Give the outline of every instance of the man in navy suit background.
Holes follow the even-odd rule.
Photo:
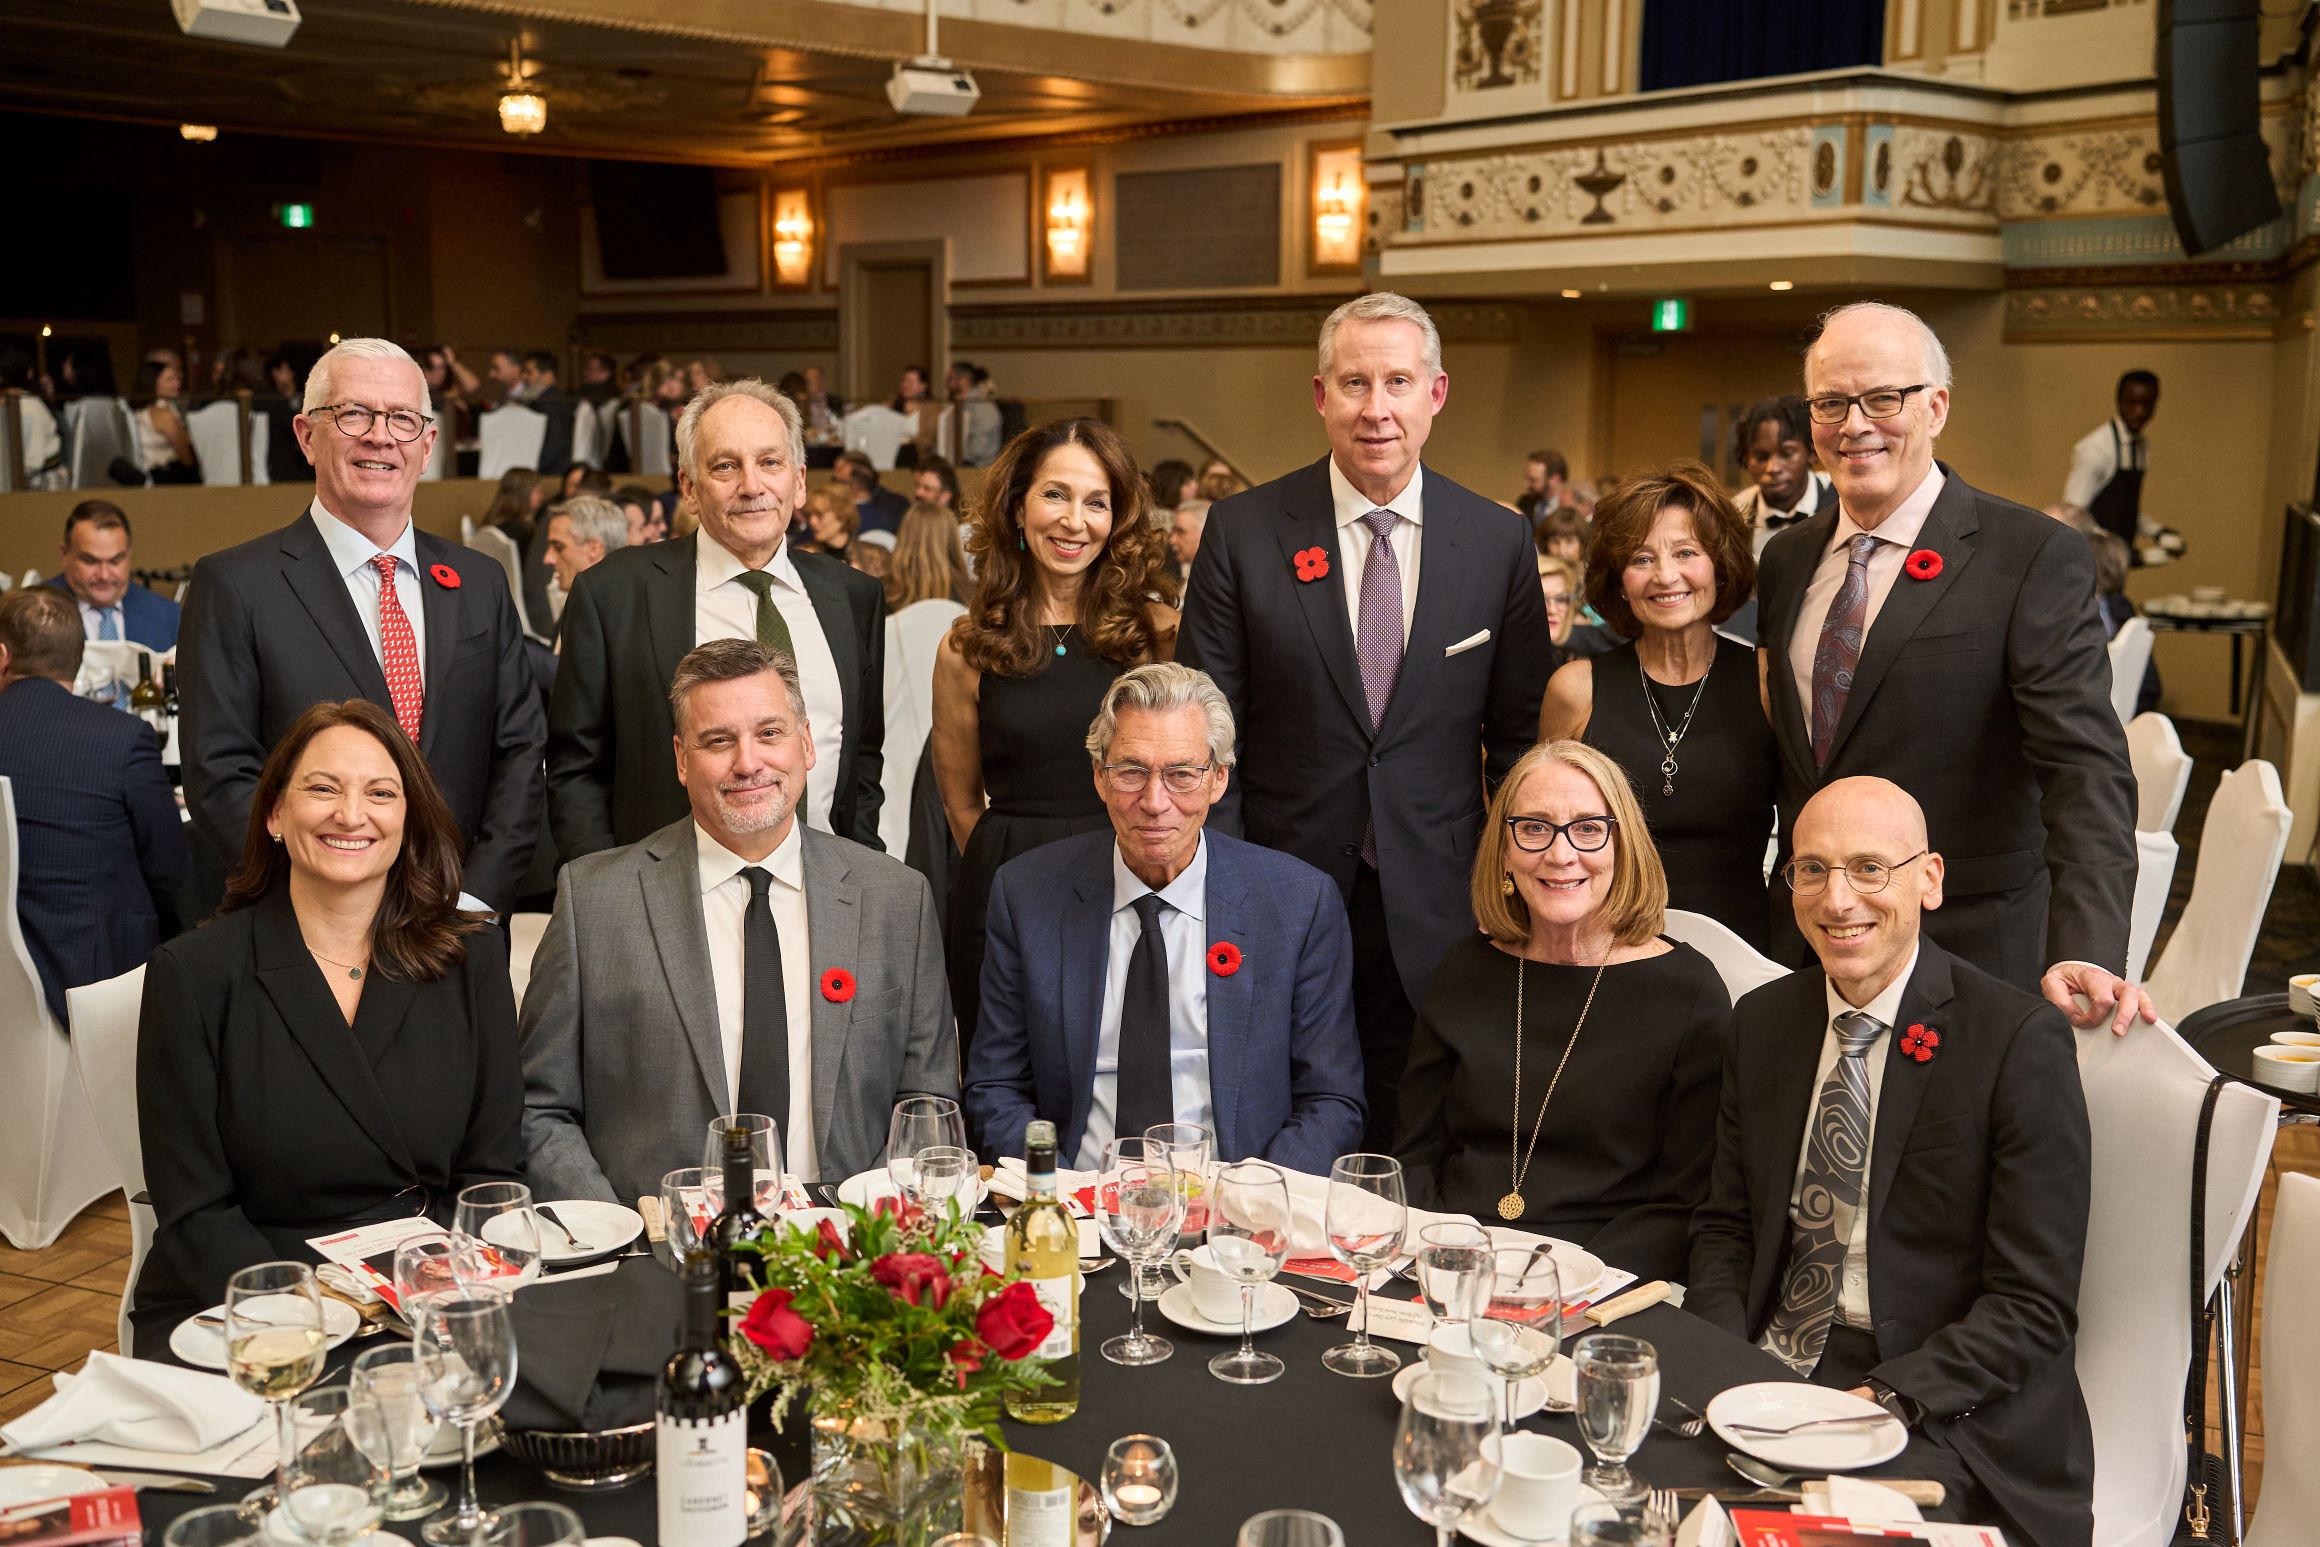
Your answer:
[[[1203,829],[1209,810],[1229,784],[1236,738],[1230,704],[1208,678],[1179,664],[1153,663],[1125,672],[1108,691],[1086,741],[1114,832],[1080,835],[1039,848],[999,868],[991,896],[979,1029],[970,1049],[964,1107],[986,1154],[1020,1154],[1025,1125],[1036,1115],[1057,1122],[1062,1154],[1093,1168],[1109,1140],[1167,1122],[1199,1123],[1214,1133],[1219,1159],[1254,1158],[1324,1176],[1337,1156],[1359,1149],[1364,1117],[1362,1063],[1350,992],[1352,943],[1343,905],[1327,877],[1297,859]]]
[[[73,696],[72,689],[85,643],[74,600],[56,589],[35,587],[0,595],[0,775],[12,784],[19,858],[18,917],[49,1008],[63,1022],[66,989],[106,980],[143,963],[162,937],[161,914],[190,872],[190,858],[179,810],[162,768],[155,736],[146,722]]]
[[[86,640],[126,640],[162,653],[176,648],[180,611],[178,604],[131,580],[131,527],[125,512],[107,500],[91,499],[77,504],[68,516],[60,549],[61,570],[48,584],[67,591],[77,603]]]

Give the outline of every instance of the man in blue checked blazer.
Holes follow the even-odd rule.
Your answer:
[[[986,1155],[1020,1154],[1026,1123],[1039,1116],[1057,1123],[1065,1163],[1093,1169],[1109,1140],[1172,1121],[1208,1127],[1221,1160],[1255,1158],[1318,1175],[1360,1144],[1365,1115],[1362,1060],[1351,995],[1351,934],[1335,884],[1301,860],[1202,828],[1229,779],[1236,739],[1229,702],[1204,673],[1161,662],[1125,672],[1110,688],[1087,739],[1097,791],[1109,809],[1114,831],[1068,838],[1023,855],[998,870],[991,895],[979,1025],[965,1075],[965,1111]]]

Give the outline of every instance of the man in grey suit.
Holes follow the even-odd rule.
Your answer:
[[[903,1094],[959,1095],[956,1040],[931,891],[915,870],[861,845],[808,827],[797,807],[816,753],[793,658],[759,642],[724,638],[684,655],[669,690],[677,774],[692,814],[633,844],[587,855],[565,866],[523,1005],[524,1133],[531,1184],[540,1196],[628,1201],[655,1194],[667,1170],[699,1163],[707,1123],[721,1112],[763,1112],[778,1120],[787,1170],[807,1179],[840,1179],[882,1163],[891,1106]]]

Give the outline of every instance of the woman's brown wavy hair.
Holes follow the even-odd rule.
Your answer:
[[[1158,658],[1160,642],[1147,606],[1154,599],[1174,604],[1179,587],[1165,568],[1166,537],[1149,522],[1150,492],[1130,450],[1115,430],[1097,420],[1078,416],[1035,427],[1015,437],[988,470],[975,504],[967,546],[976,566],[976,592],[967,614],[954,625],[951,637],[965,662],[978,671],[1016,677],[1033,675],[1050,655],[1033,608],[1034,566],[1023,546],[1022,512],[1047,454],[1066,443],[1082,446],[1104,467],[1112,499],[1112,531],[1081,589],[1077,625],[1090,646],[1103,658],[1132,667]]]
[[[378,974],[401,981],[436,981],[465,957],[464,937],[485,927],[458,911],[464,840],[427,764],[391,716],[366,699],[315,703],[285,732],[265,764],[255,792],[240,867],[228,883],[219,915],[255,905],[287,879],[291,867],[286,845],[272,841],[266,819],[277,807],[309,742],[325,730],[346,726],[368,733],[385,748],[403,785],[406,812],[401,849],[388,875],[372,931],[372,961]]]

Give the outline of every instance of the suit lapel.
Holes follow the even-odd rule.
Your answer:
[[[421,749],[423,756],[432,756],[449,714],[436,712],[449,707],[444,697],[458,645],[460,602],[458,589],[440,584],[431,573],[437,565],[456,571],[457,566],[450,563],[451,546],[427,533],[415,533],[415,552],[420,572],[418,582],[427,634],[425,670],[425,709],[422,716]]]
[[[809,971],[817,978],[825,967],[843,967],[860,977],[860,887],[852,882],[842,848],[809,828],[801,834],[801,862],[808,913]],[[818,991],[818,984],[808,984],[811,1023],[812,1107],[817,1150],[825,1153],[830,1137],[854,1002],[837,1003]],[[873,1136],[882,1147],[884,1135]]]
[[[1959,1035],[1944,1013],[1953,996],[1951,958],[1929,940],[1922,940],[1918,963],[1900,1002],[1896,1024],[1890,1032],[1884,1072],[1879,1088],[1870,1164],[1868,1198],[1872,1226],[1882,1216],[1888,1194],[1899,1169],[1900,1160],[1933,1074],[1931,1064],[1921,1064],[1901,1051],[1900,1040],[1912,1023],[1927,1023],[1947,1038]]]
[[[1423,712],[1424,696],[1433,669],[1443,660],[1443,652],[1453,641],[1449,636],[1473,567],[1468,561],[1470,528],[1450,507],[1444,479],[1431,479],[1423,495],[1426,518],[1421,536],[1423,558],[1419,566],[1419,587],[1401,667],[1387,710],[1387,723]]]
[[[649,836],[641,845],[648,861],[641,875],[642,901],[670,993],[702,1077],[713,1112],[727,1110],[729,1086],[717,1016],[714,979],[707,944],[690,816]]]
[[[1093,1063],[1100,1031],[1112,907],[1110,847],[1097,850],[1100,860],[1082,873],[1075,886],[1077,905],[1062,919],[1060,998],[1072,1108],[1065,1137],[1068,1153],[1075,1153],[1084,1136],[1092,1101]]]
[[[1211,1107],[1218,1158],[1241,1158],[1252,1152],[1239,1141],[1242,1133],[1240,1106],[1251,1027],[1251,1002],[1254,980],[1247,963],[1257,947],[1252,935],[1259,922],[1236,866],[1212,835],[1203,835],[1208,849],[1203,949],[1217,941],[1230,941],[1243,952],[1243,970],[1230,974],[1208,973],[1206,981],[1207,1047]]]
[[[408,1179],[417,1175],[413,1157],[373,1071],[372,1058],[390,1041],[415,993],[415,986],[372,977],[365,985],[354,1028],[350,1029],[302,938],[285,886],[277,888],[260,903],[253,924],[254,974],[291,1035],[354,1120]]]
[[[309,614],[322,637],[365,697],[392,713],[392,700],[381,666],[346,586],[310,512],[284,530],[281,546],[285,559],[282,571],[287,584]]]
[[[1327,468],[1327,458],[1311,466],[1285,494],[1285,519],[1280,536],[1280,558],[1320,657],[1356,723],[1376,733],[1370,721],[1352,635]],[[1298,580],[1295,555],[1317,546],[1325,554],[1329,571],[1316,581]]]
[[[1829,762],[1833,765],[1884,676],[1921,625],[1968,565],[1975,550],[1969,539],[1978,529],[1973,491],[1951,474],[1933,505],[1919,535],[1917,546],[1941,555],[1941,573],[1929,580],[1918,580],[1903,571],[1889,591],[1864,644],[1844,710],[1832,737]]]
[[[696,543],[708,540],[698,533],[693,540],[655,544],[648,550],[657,572],[646,585],[646,620],[656,681],[665,685],[674,679],[678,666],[695,643],[695,584],[698,571]]]

